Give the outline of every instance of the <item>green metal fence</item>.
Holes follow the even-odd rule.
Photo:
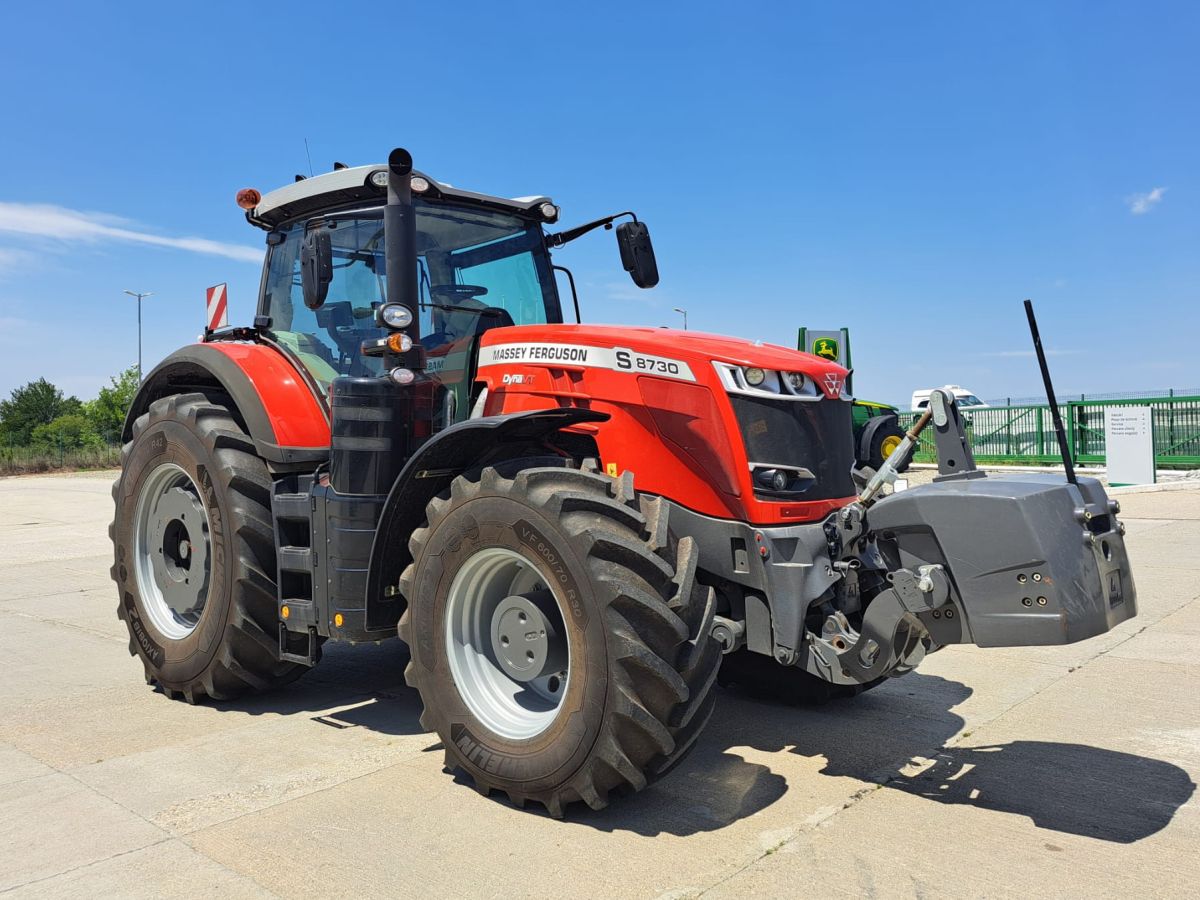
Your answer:
[[[1152,410],[1153,437],[1157,467],[1200,468],[1200,394],[1113,401],[1096,400],[1059,402],[1074,464],[1102,466],[1105,462],[1105,414],[1107,409],[1118,406],[1150,406]],[[1053,464],[1061,460],[1048,405],[1022,405],[964,410],[962,414],[977,462],[1023,464]],[[935,462],[931,428],[923,436],[914,459],[918,462]],[[900,413],[901,423],[909,428],[919,413]]]

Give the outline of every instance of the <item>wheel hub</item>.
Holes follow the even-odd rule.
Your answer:
[[[555,626],[557,610],[553,596],[549,591],[537,591],[522,595],[512,595],[502,600],[493,615],[491,629],[493,651],[506,673],[520,682],[526,682],[558,672],[565,668],[567,660],[567,647],[565,638]]]
[[[206,592],[207,540],[191,541],[191,529],[201,532],[208,531],[203,507],[198,498],[183,487],[176,486],[166,490],[160,497],[154,512],[156,520],[151,546],[157,549],[152,561],[155,581],[162,592],[167,607],[179,616],[194,616],[202,606]]]
[[[445,645],[451,677],[462,700],[483,725],[502,737],[512,740],[525,740],[543,733],[555,720],[566,696],[570,677],[570,648],[560,603],[535,565],[520,553],[500,546],[479,550],[460,565],[446,596],[445,621]]]
[[[210,573],[210,540],[207,514],[194,483],[183,469],[172,463],[165,463],[154,470],[144,481],[140,492],[136,514],[135,551],[137,580],[147,613],[160,633],[174,640],[183,639],[196,627],[208,596]]]

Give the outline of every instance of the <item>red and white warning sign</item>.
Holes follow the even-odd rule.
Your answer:
[[[227,283],[222,283],[207,289],[207,330],[212,331],[227,327],[228,323],[227,294]]]

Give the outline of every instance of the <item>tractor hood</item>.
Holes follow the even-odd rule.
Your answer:
[[[712,371],[712,362],[806,374],[819,384],[838,386],[834,395],[840,395],[848,371],[837,363],[790,348],[708,333],[661,328],[591,325],[540,325],[492,329],[481,340],[481,365],[509,363],[520,365],[560,362],[590,367],[630,369],[642,374],[676,376],[691,381],[707,381]],[[646,355],[640,367],[636,357],[627,365],[622,349]],[[684,364],[673,368],[671,363]]]
[[[555,324],[492,328],[480,337],[476,375],[484,401],[479,413],[489,415],[576,406],[609,415],[605,423],[586,423],[569,429],[595,444],[581,453],[598,457],[608,473],[636,470],[640,490],[673,497],[699,514],[764,524],[821,520],[855,495],[850,473],[855,458],[850,399],[844,388],[847,370],[828,360],[783,347],[716,335],[671,329]]]

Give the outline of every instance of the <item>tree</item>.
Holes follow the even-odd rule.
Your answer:
[[[84,414],[77,412],[57,417],[51,423],[39,425],[33,429],[30,442],[32,446],[44,450],[70,450],[102,447],[104,442],[94,429],[92,424]]]
[[[109,443],[119,443],[125,419],[139,385],[137,367],[133,366],[112,377],[110,387],[102,387],[95,399],[84,404],[84,409],[95,432]]]
[[[48,425],[59,417],[81,412],[82,405],[76,397],[64,397],[61,390],[43,378],[12,390],[10,399],[0,401],[0,437],[5,443],[21,446],[29,444],[35,429],[41,425]]]

